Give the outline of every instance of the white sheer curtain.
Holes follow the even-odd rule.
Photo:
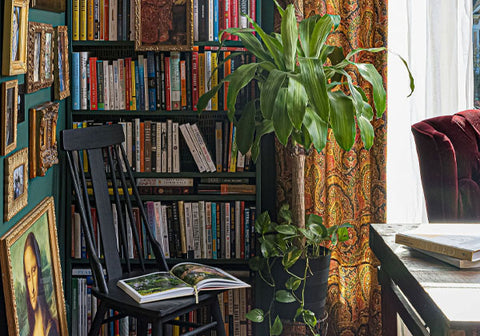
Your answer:
[[[473,107],[472,0],[390,0],[388,6],[388,48],[400,54],[407,60],[415,80],[416,88],[412,96],[408,98],[408,77],[400,60],[390,52],[388,59],[388,125],[387,132],[387,222],[408,223],[427,221],[427,219],[415,145],[410,128],[413,123],[435,116],[453,114],[459,111]]]

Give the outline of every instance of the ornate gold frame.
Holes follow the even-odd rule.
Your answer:
[[[28,0],[5,0],[4,15],[3,53],[2,58],[2,74],[8,76],[22,74],[26,73],[27,67],[26,63],[27,45],[28,10]],[[15,34],[14,29],[14,8],[19,7],[19,13],[18,13],[20,22],[18,25],[18,39],[17,43],[18,53],[18,60],[12,60],[12,53],[14,50],[13,38]]]
[[[4,221],[8,221],[16,214],[27,205],[28,199],[28,148],[23,148],[12,155],[6,158],[5,162],[4,201]],[[15,182],[14,180],[15,170],[23,165],[23,188],[22,192],[19,196],[15,197]]]
[[[66,9],[66,0],[31,0],[31,7],[34,8],[50,11],[59,12],[64,12]]]
[[[8,329],[10,336],[16,336],[20,335],[20,328],[25,326],[20,324],[18,314],[19,313],[18,302],[23,303],[25,299],[25,295],[16,295],[15,281],[20,281],[14,277],[19,273],[18,267],[24,268],[24,264],[23,260],[11,260],[17,257],[19,249],[23,254],[23,246],[28,234],[33,233],[35,238],[42,232],[47,235],[48,242],[50,247],[49,251],[45,251],[49,246],[40,246],[40,253],[45,252],[49,253],[51,265],[50,266],[50,277],[52,289],[52,293],[55,297],[58,325],[58,331],[61,336],[68,336],[65,303],[63,291],[62,278],[58,244],[54,203],[53,197],[48,197],[43,200],[31,211],[6,233],[0,239],[0,249],[3,286],[5,297]],[[46,257],[41,260],[48,260]],[[20,270],[21,273],[23,277],[23,271]],[[40,273],[43,277],[45,273]]]
[[[54,45],[55,45],[54,51],[55,61],[54,90],[55,99],[60,100],[64,99],[70,95],[70,85],[69,72],[68,49],[68,30],[67,26],[58,26],[54,28],[55,32],[54,39],[55,41]],[[63,88],[61,82],[63,78]],[[62,67],[61,69],[60,64]]]
[[[135,49],[138,51],[147,51],[151,50],[155,51],[164,50],[185,51],[192,50],[193,44],[193,0],[185,0],[179,5],[175,4],[175,1],[165,2],[146,0],[135,0]],[[147,25],[149,20],[151,24],[156,27],[166,21],[163,16],[157,13],[164,11],[171,15],[172,23],[171,30],[183,26],[179,20],[185,19],[185,30],[178,33],[172,36],[165,42],[147,43],[142,40],[142,26]],[[164,7],[159,5],[165,3],[172,4],[172,8],[159,8]],[[166,31],[166,29],[146,29],[145,31],[151,32],[156,31]],[[175,41],[181,34],[185,34],[183,41]],[[142,4],[146,12],[142,21]],[[150,20],[159,20],[159,22],[153,22]],[[176,15],[175,19],[172,17]]]
[[[1,155],[6,155],[16,148],[17,142],[17,114],[18,92],[18,80],[10,80],[2,83],[2,95],[1,118],[1,143],[0,147],[1,151]],[[12,106],[8,107],[7,94],[10,89],[13,89]],[[8,120],[10,120],[12,137],[12,143],[7,143],[9,134],[8,129]],[[11,113],[10,115],[7,113]]]
[[[53,43],[54,45],[54,31],[52,25],[38,22],[29,22],[28,37],[28,48],[29,52],[27,58],[26,92],[29,93],[34,92],[40,89],[51,86],[54,80],[53,70],[54,66],[53,60],[54,52]],[[40,33],[40,40],[38,60],[38,79],[35,81],[35,68],[36,64],[35,60],[36,56],[36,36]],[[49,71],[46,71],[47,61],[47,56],[50,60],[50,67]],[[50,45],[47,44],[47,35],[50,34]]]
[[[30,109],[30,114],[29,118],[30,126],[29,143],[29,161],[30,165],[29,174],[30,178],[34,178],[38,176],[44,176],[50,167],[58,163],[58,155],[56,133],[56,127],[58,115],[59,103],[49,102]]]

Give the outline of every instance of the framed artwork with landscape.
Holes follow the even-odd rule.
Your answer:
[[[55,29],[55,43],[54,56],[55,62],[54,91],[55,99],[60,100],[64,99],[70,95],[69,71],[68,48],[68,30],[67,26],[56,26]]]
[[[57,12],[64,12],[66,9],[66,0],[31,0],[31,7],[33,8]]]
[[[2,92],[1,96],[2,100],[1,105],[1,147],[0,145],[1,155],[6,155],[15,149],[17,141],[17,115],[18,93],[18,80],[10,80],[2,83]]]
[[[33,334],[33,330],[38,331],[43,335],[51,335],[68,336],[65,305],[62,283],[62,277],[57,238],[55,214],[53,197],[47,197],[5,234],[0,239],[0,247],[3,287],[5,295],[7,320],[9,336],[27,336]]]
[[[53,43],[54,31],[52,25],[38,22],[29,22],[28,37],[28,48],[29,52],[27,58],[27,68],[26,85],[27,93],[31,93],[43,88],[51,86],[53,82]]]
[[[3,40],[2,69],[2,74],[8,76],[23,74],[26,72],[27,68],[26,60],[27,50],[28,7],[28,0],[5,0],[4,15]]]
[[[155,0],[135,0],[135,49],[139,51],[154,50],[191,50],[193,46],[193,19],[192,0],[159,1]]]
[[[4,221],[8,221],[16,214],[27,205],[28,201],[28,148],[24,148],[5,158],[4,199]]]

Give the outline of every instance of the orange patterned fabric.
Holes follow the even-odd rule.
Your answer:
[[[328,289],[329,335],[381,335],[381,293],[377,278],[376,268],[379,263],[369,248],[369,224],[385,222],[386,192],[386,123],[385,118],[373,121],[375,129],[375,143],[370,151],[365,150],[358,135],[353,149],[347,152],[341,150],[331,134],[327,146],[320,154],[314,152],[307,157],[305,171],[305,205],[307,212],[320,214],[328,226],[348,222],[355,226],[350,231],[351,239],[345,243],[340,244],[338,250],[333,252]],[[387,30],[387,0],[304,0],[304,17],[314,14],[339,14],[342,18],[340,27],[329,39],[328,44],[342,46],[345,53],[355,48],[377,47],[386,46]],[[279,202],[288,198],[291,185],[286,160],[278,158],[277,163],[278,179],[277,194]],[[386,80],[386,55],[361,53],[356,61],[373,63]],[[359,77],[359,83],[371,99],[369,84]],[[358,78],[351,72],[354,79]]]

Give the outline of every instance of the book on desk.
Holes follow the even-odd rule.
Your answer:
[[[414,248],[448,263],[460,268],[480,267],[480,224],[423,224],[416,228],[410,231],[397,233],[395,237],[395,243],[405,245]]]

